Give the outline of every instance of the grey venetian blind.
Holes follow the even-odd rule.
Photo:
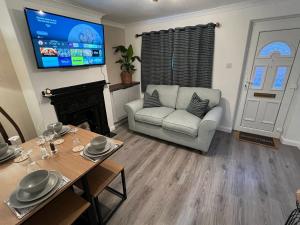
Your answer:
[[[148,84],[172,84],[172,66],[173,44],[173,36],[174,32],[170,29],[165,31],[153,32],[147,33],[142,35],[142,49],[141,56],[142,60],[141,69],[141,83],[142,91],[145,91]]]
[[[213,57],[214,51],[215,29],[215,24],[209,24],[204,26],[200,25],[190,27],[180,28],[175,29],[174,35],[173,56],[173,68],[172,74],[173,80],[173,84],[177,84],[181,86],[194,87],[202,87],[211,88],[212,82]]]

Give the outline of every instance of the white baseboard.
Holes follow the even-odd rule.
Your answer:
[[[297,141],[286,138],[282,136],[280,138],[281,143],[283,144],[298,147],[296,148],[300,149],[300,141]]]
[[[225,132],[230,133],[232,132],[232,128],[230,127],[223,126],[219,126],[218,125],[217,130]]]
[[[109,127],[111,132],[115,130],[116,128],[114,125]]]

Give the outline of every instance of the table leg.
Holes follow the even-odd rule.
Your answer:
[[[82,184],[84,193],[83,195],[85,199],[91,203],[92,207],[89,207],[88,211],[88,215],[89,219],[91,225],[96,225],[98,224],[97,219],[97,215],[95,210],[96,210],[95,202],[93,201],[93,197],[90,193],[88,182],[86,176],[83,176],[81,179]]]

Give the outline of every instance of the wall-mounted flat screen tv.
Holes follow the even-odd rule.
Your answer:
[[[104,25],[90,22],[67,17],[33,9],[25,8],[24,10],[32,41],[33,46],[38,68],[76,67],[80,66],[101,65],[105,64],[104,30]]]

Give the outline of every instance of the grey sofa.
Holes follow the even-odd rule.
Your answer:
[[[159,96],[162,106],[163,107],[143,108],[143,99],[139,99],[126,104],[125,106],[125,110],[128,114],[129,129],[155,137],[206,152],[208,151],[213,136],[222,116],[222,108],[218,106],[221,96],[221,91],[214,89],[187,87],[180,87],[176,85],[148,85],[146,90],[150,95],[155,89],[159,92]],[[210,99],[209,103],[210,111],[201,119],[186,111],[188,105],[194,92],[195,92],[203,99]]]

